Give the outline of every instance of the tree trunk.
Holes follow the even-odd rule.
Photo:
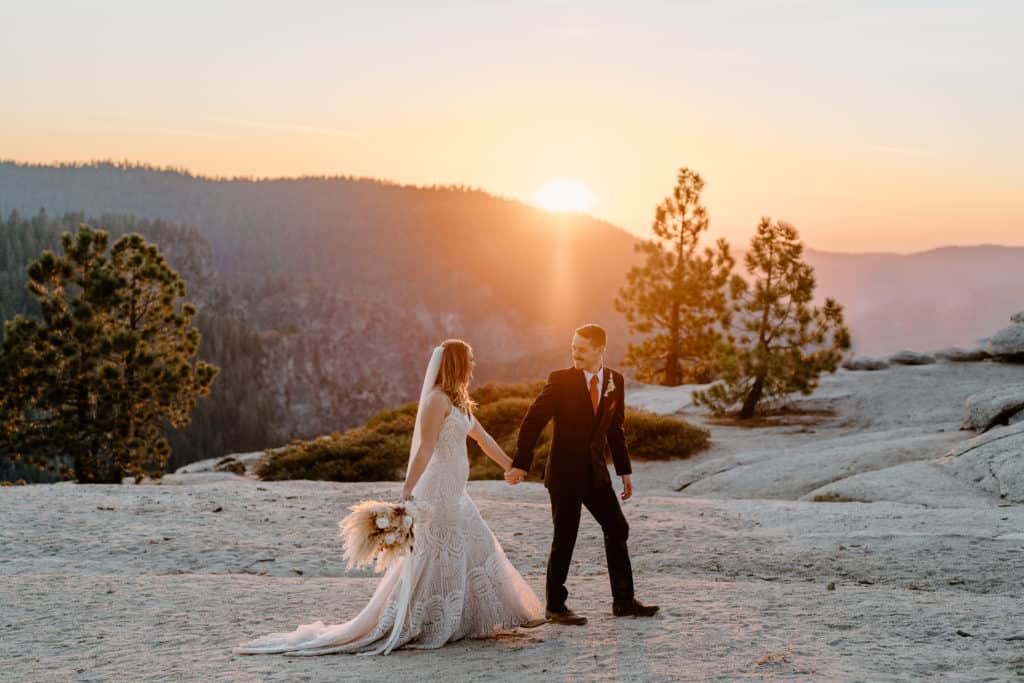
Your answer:
[[[102,479],[97,479],[96,483],[113,484],[121,484],[124,474],[122,468],[118,464],[111,462],[105,469],[102,476]]]
[[[755,409],[762,396],[764,384],[764,376],[758,375],[755,379],[754,383],[747,395],[745,399],[739,415],[740,419],[750,419],[754,414]]]
[[[673,302],[670,313],[669,328],[669,346],[666,357],[665,374],[664,384],[671,387],[678,386],[681,382],[679,361],[680,316],[680,306],[678,302]]]
[[[80,452],[74,454],[74,474],[75,478],[78,483],[88,483],[89,479],[89,474],[87,470],[85,458]]]
[[[100,452],[101,446],[94,437],[89,444],[80,446],[74,457],[75,478],[79,484],[120,484],[124,476],[124,469],[111,456],[105,457]]]

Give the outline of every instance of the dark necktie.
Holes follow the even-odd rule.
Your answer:
[[[598,388],[598,378],[596,374],[591,377],[590,384],[590,394],[593,410],[596,415],[599,403]]]

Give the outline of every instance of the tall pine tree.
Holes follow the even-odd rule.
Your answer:
[[[78,482],[118,483],[124,475],[160,475],[170,453],[164,431],[186,425],[198,397],[208,393],[218,368],[194,359],[199,348],[199,332],[191,325],[197,309],[181,300],[187,292],[185,283],[156,248],[134,233],[118,239],[107,256],[108,233],[82,224],[76,234],[62,235],[63,256],[47,251],[28,267],[29,288],[41,307],[41,321],[19,316],[7,323],[0,365],[0,421],[15,443],[18,454],[48,460],[70,459]]]
[[[615,302],[616,309],[625,316],[631,338],[624,364],[634,369],[638,380],[673,386],[685,383],[711,381],[714,375],[714,352],[721,335],[718,325],[723,316],[728,316],[726,288],[734,262],[725,239],[719,239],[715,248],[707,246],[700,250],[701,234],[708,229],[708,215],[699,198],[705,183],[699,174],[684,167],[679,172],[673,193],[658,206],[652,228],[655,238],[637,244],[637,250],[647,255],[644,265],[633,267],[627,275],[627,284],[620,290]],[[642,338],[634,343],[632,335],[638,335]]]
[[[745,259],[745,266],[753,281],[753,287],[739,277],[733,281],[731,294],[733,311],[736,315],[739,336],[729,333],[720,348],[719,361],[720,381],[703,391],[693,393],[695,403],[709,407],[718,415],[740,403],[739,418],[751,418],[762,400],[780,398],[793,393],[811,394],[822,371],[835,372],[845,350],[850,348],[850,334],[843,322],[842,307],[832,299],[826,299],[823,307],[810,306],[816,284],[813,269],[802,260],[803,246],[796,229],[791,224],[763,217]]]

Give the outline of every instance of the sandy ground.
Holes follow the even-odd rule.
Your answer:
[[[366,602],[377,580],[368,572],[345,572],[335,526],[348,506],[364,498],[396,498],[400,484],[268,483],[224,474],[171,474],[161,486],[80,486],[72,483],[0,488],[0,681],[229,681],[580,680],[695,681],[781,680],[814,681],[1020,680],[1024,668],[1024,506],[1007,504],[939,471],[925,476],[922,469],[971,434],[958,431],[966,396],[995,382],[1021,381],[1024,368],[985,363],[894,368],[876,373],[840,373],[828,379],[804,407],[833,407],[837,414],[804,423],[755,429],[713,425],[713,449],[687,462],[636,464],[637,496],[625,505],[639,598],[663,605],[655,619],[613,618],[598,526],[585,514],[570,580],[570,605],[591,619],[586,627],[543,626],[494,639],[458,642],[436,651],[398,651],[387,657],[234,656],[230,647],[256,636],[313,621],[344,622]],[[510,557],[540,595],[551,527],[546,493],[540,485],[474,481],[468,489]],[[813,503],[807,495],[853,481],[863,502]],[[708,422],[685,402],[658,397],[664,411]]]

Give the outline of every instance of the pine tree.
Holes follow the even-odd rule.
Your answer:
[[[120,237],[107,256],[108,233],[82,224],[75,235],[63,233],[61,257],[47,250],[28,269],[30,291],[41,306],[41,321],[19,316],[7,323],[0,365],[0,425],[12,433],[19,453],[43,459],[71,459],[78,482],[118,483],[124,475],[160,475],[170,453],[164,430],[186,425],[198,397],[208,394],[218,368],[201,361],[192,361],[199,349],[199,332],[191,324],[197,308],[180,300],[186,295],[186,283],[171,269],[157,248],[135,233]]]
[[[810,305],[816,283],[812,267],[802,261],[803,246],[793,225],[763,217],[744,260],[746,269],[753,280],[753,289],[743,279],[735,279],[731,286],[732,307],[739,324],[739,336],[729,333],[720,346],[719,359],[720,381],[706,390],[694,393],[694,402],[708,407],[721,415],[740,402],[739,418],[751,418],[762,400],[774,400],[796,392],[811,394],[822,371],[835,372],[845,350],[850,348],[850,333],[844,325],[842,307],[832,299],[827,299],[821,308]]]
[[[643,266],[634,266],[627,275],[627,285],[620,289],[615,302],[616,309],[625,315],[630,335],[641,335],[641,341],[629,344],[624,364],[635,369],[637,379],[674,387],[683,383],[712,381],[714,373],[714,352],[721,335],[718,324],[728,313],[726,288],[734,262],[725,239],[719,239],[715,248],[707,247],[699,252],[701,235],[708,227],[708,217],[698,198],[705,183],[698,173],[682,167],[679,172],[673,193],[658,206],[652,229],[656,238],[637,244],[637,250],[647,256]]]

